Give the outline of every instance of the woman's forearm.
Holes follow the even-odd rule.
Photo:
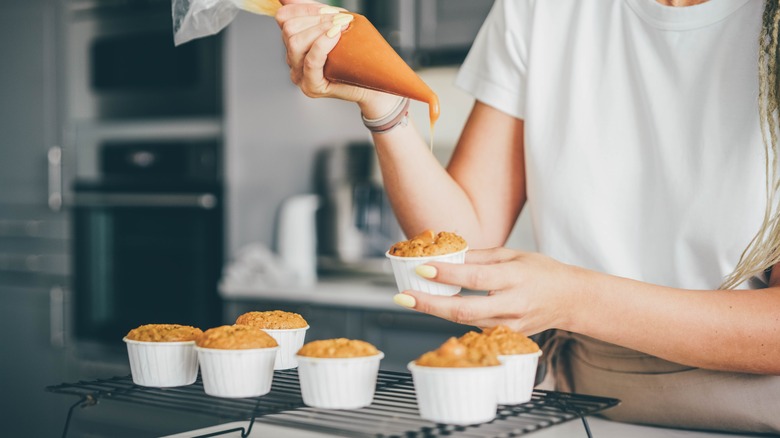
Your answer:
[[[683,364],[710,369],[769,374],[780,374],[780,287],[755,290],[724,290],[708,291],[673,289],[580,269],[582,287],[566,329]]]

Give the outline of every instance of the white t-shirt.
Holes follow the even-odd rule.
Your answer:
[[[740,255],[760,226],[765,206],[765,163],[758,114],[758,41],[764,2],[759,0],[713,0],[690,7],[668,7],[651,0],[497,0],[458,76],[457,84],[482,102],[525,121],[526,185],[534,232],[538,250],[565,263],[661,285],[699,289],[715,289],[736,264]]]

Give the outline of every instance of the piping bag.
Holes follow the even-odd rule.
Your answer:
[[[339,41],[328,57],[324,69],[324,75],[330,81],[363,87],[402,96],[428,104],[431,129],[438,118],[440,110],[438,97],[428,86],[401,58],[365,16],[344,10],[355,18],[342,33]],[[179,45],[193,39],[218,33],[232,21],[241,9],[260,15],[274,16],[282,4],[277,0],[172,0],[172,6],[175,44]]]

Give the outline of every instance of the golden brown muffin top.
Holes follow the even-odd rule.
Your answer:
[[[307,343],[298,351],[298,355],[309,357],[326,358],[348,358],[372,356],[380,354],[376,347],[369,343],[361,340],[354,340],[343,338],[319,340]]]
[[[497,355],[483,348],[470,348],[461,342],[456,337],[451,337],[436,350],[424,354],[414,362],[419,366],[436,367],[457,367],[461,368],[470,367],[474,367],[495,366],[500,365]]]
[[[225,325],[206,330],[196,341],[196,346],[206,348],[232,350],[247,349],[269,348],[278,346],[276,340],[259,328],[246,325]]]
[[[431,230],[426,230],[416,236],[406,241],[402,241],[395,244],[389,250],[390,255],[401,257],[415,257],[443,255],[457,252],[467,248],[466,241],[460,236],[454,233],[444,231],[436,234]]]
[[[293,329],[304,328],[308,326],[307,322],[300,314],[277,310],[272,311],[254,311],[245,313],[239,316],[235,323],[243,325],[249,325],[260,328],[267,329]]]
[[[175,324],[146,324],[133,329],[127,334],[126,338],[130,340],[146,342],[180,342],[193,341],[203,333],[201,329],[190,326]]]
[[[486,329],[481,333],[475,332],[468,332],[458,340],[470,348],[482,349],[490,353],[500,355],[528,354],[536,352],[540,350],[537,344],[532,340],[521,333],[513,331],[508,327],[504,325]]]

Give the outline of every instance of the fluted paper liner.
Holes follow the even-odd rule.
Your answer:
[[[451,296],[460,292],[461,288],[460,286],[445,284],[436,282],[423,278],[416,274],[415,268],[419,265],[431,262],[457,263],[461,264],[465,262],[465,255],[468,249],[449,254],[435,256],[421,257],[400,257],[391,255],[386,251],[386,257],[390,259],[393,272],[399,293],[408,290],[414,290],[424,292],[432,295]]]
[[[538,359],[542,354],[541,350],[536,352],[527,354],[503,355],[498,356],[499,361],[504,365],[502,375],[499,381],[498,400],[499,404],[518,404],[527,402],[531,399],[535,381]]]
[[[412,374],[413,378],[420,416],[424,419],[438,423],[458,425],[466,425],[477,424],[492,421],[497,414],[498,384],[504,366],[451,368],[419,366],[410,361],[408,368]]]
[[[279,345],[279,351],[276,356],[274,367],[275,370],[281,370],[295,368],[299,365],[296,358],[296,354],[304,344],[306,332],[309,328],[307,325],[306,327],[297,329],[262,329],[275,339]]]
[[[206,394],[219,397],[234,398],[256,397],[266,394],[270,391],[273,378],[275,358],[279,347],[232,350],[204,348],[196,346],[203,384]]]
[[[127,344],[128,355],[133,383],[137,385],[151,387],[172,387],[188,385],[194,383],[197,377],[198,364],[194,341],[178,342],[151,342],[137,341],[124,338],[123,341]]]
[[[370,405],[373,401],[380,362],[385,355],[381,353],[372,356],[349,358],[317,358],[297,355],[299,364],[298,371],[302,397],[305,404],[312,407],[330,409],[357,409]]]

